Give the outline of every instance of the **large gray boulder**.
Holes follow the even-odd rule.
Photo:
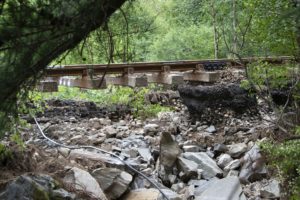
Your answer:
[[[193,178],[196,178],[198,175],[197,168],[198,170],[198,164],[193,161],[186,159],[182,157],[178,157],[178,167],[182,174],[183,175],[180,175],[182,181],[185,182],[186,182]]]
[[[174,141],[170,133],[166,132],[162,132],[160,140],[160,164],[162,165],[166,168],[172,168],[174,165],[178,155],[180,154],[180,149],[176,141]]]
[[[130,174],[124,171],[114,168],[99,168],[101,169],[97,169],[92,172],[92,176],[96,179],[99,184],[101,188],[109,199],[117,199],[126,192],[133,178]]]
[[[271,199],[279,199],[280,197],[280,186],[278,181],[273,179],[273,180],[268,181],[268,183],[261,188],[260,192],[260,196],[264,198]]]
[[[238,177],[232,176],[231,176],[215,181],[214,183],[199,196],[196,197],[195,200],[246,200],[246,198],[242,190],[241,184],[240,183]]]
[[[245,155],[242,160],[242,166],[239,177],[240,177],[241,182],[245,184],[247,183],[256,181],[261,180],[267,176],[267,169],[265,165],[265,161],[262,155],[261,155],[259,147],[256,145],[254,145]]]
[[[139,148],[137,149],[139,154],[140,154],[141,157],[142,155],[143,160],[147,162],[148,163],[150,163],[153,159],[153,157],[152,156],[149,148]]]
[[[47,175],[23,175],[19,177],[15,180],[8,184],[4,191],[0,192],[0,200],[26,200],[47,199],[75,199],[75,194],[69,193],[63,189],[56,189],[57,185],[54,179]]]
[[[141,189],[133,190],[128,193],[123,199],[126,200],[163,200],[165,199],[158,189],[150,188],[151,189],[142,188]],[[162,189],[162,190],[169,200],[182,200],[182,197],[181,197],[176,193],[169,189]]]
[[[191,160],[198,164],[198,168],[202,169],[203,170],[203,174],[202,175],[204,179],[208,179],[212,178],[216,176],[218,177],[222,177],[223,175],[223,171],[217,166],[216,162],[205,153],[203,152],[195,153],[191,152],[187,152],[182,154],[183,157],[189,160]]]
[[[244,143],[238,143],[236,144],[228,145],[229,152],[228,150],[228,153],[232,156],[230,157],[237,158],[238,158],[242,156],[242,154],[246,152],[247,150],[247,145]]]
[[[64,184],[71,186],[78,192],[83,193],[91,197],[96,199],[107,200],[107,198],[96,180],[88,172],[83,170],[76,167],[74,167],[67,171],[65,176],[63,180]]]
[[[217,161],[218,167],[219,165],[222,169],[223,168],[226,166],[233,160],[229,154],[222,154],[218,159],[218,163]]]
[[[124,168],[124,163],[117,159],[106,154],[101,153],[93,151],[89,151],[84,149],[73,149],[69,154],[69,158],[72,159],[87,159],[89,160],[101,162],[105,164],[110,167]]]

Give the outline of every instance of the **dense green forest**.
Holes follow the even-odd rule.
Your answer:
[[[180,0],[138,0],[127,2],[122,8],[113,15],[109,22],[102,28],[95,31],[85,40],[65,57],[63,57],[63,64],[78,63],[101,63],[106,62],[110,59],[113,62],[127,62],[150,61],[196,59],[222,58],[229,57],[274,56],[295,55],[297,51],[296,21],[297,11],[291,0],[284,0],[280,1],[276,0],[265,1],[257,0]]]

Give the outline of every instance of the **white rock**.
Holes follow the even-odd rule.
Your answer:
[[[238,158],[244,153],[247,151],[247,145],[244,143],[236,143],[238,144],[228,145],[229,152],[228,150],[228,153],[234,158]]]
[[[144,126],[144,131],[146,134],[149,133],[157,133],[158,131],[159,126],[156,124],[148,124]]]
[[[239,181],[238,177],[233,176],[229,176],[229,177],[215,181],[213,185],[212,183],[209,188],[204,191],[201,195],[196,197],[195,200],[246,200],[246,198],[244,194],[243,193],[241,185]]]
[[[276,180],[271,180],[272,181],[268,182],[268,184],[263,186],[260,191],[260,193],[261,197],[271,199],[280,198],[280,189],[279,182]]]
[[[147,163],[150,163],[153,159],[150,151],[149,148],[138,148],[138,151],[139,153]]]
[[[203,175],[202,173],[203,178],[208,179],[212,178],[216,176],[223,176],[223,171],[217,166],[216,162],[205,153],[203,152],[196,153],[186,152],[187,153],[183,153],[182,156],[187,159],[191,160],[197,163],[199,168],[203,170]]]
[[[109,166],[122,168],[124,167],[124,163],[121,162],[121,161],[106,154],[99,153],[85,150],[83,149],[74,149],[73,151],[72,149],[69,155],[69,158],[74,160],[77,159],[88,159],[90,160],[102,162]]]
[[[217,163],[219,167],[224,168],[226,166],[233,160],[229,154],[223,154],[218,158],[218,162]]]
[[[213,133],[217,132],[216,128],[214,128],[216,127],[212,125],[205,129],[206,132]]]
[[[196,145],[187,145],[183,146],[184,153],[185,152],[199,152],[200,151],[200,147]]]
[[[240,167],[240,163],[239,159],[234,159],[236,160],[232,160],[224,169],[226,171],[228,171],[236,169]]]

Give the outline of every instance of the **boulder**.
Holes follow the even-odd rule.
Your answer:
[[[280,189],[279,182],[276,180],[270,180],[267,184],[262,187],[260,191],[260,196],[263,198],[271,199],[275,199],[280,198]]]
[[[182,157],[178,157],[177,163],[178,161],[178,166],[179,170],[183,173],[181,177],[181,180],[184,182],[188,182],[190,179],[195,178],[198,176],[197,167],[198,169],[198,164],[193,161],[189,160],[186,159]]]
[[[210,125],[209,127],[204,130],[207,132],[212,133],[216,133],[217,131],[215,127],[216,126]]]
[[[226,176],[237,176],[238,178],[239,172],[238,170],[237,170],[230,170]]]
[[[243,193],[241,185],[239,181],[238,177],[233,176],[229,176],[229,177],[215,181],[213,185],[212,183],[209,188],[204,191],[200,196],[196,196],[195,200],[242,200],[246,200],[246,198],[244,194]]]
[[[206,190],[210,187],[214,185],[219,179],[215,177],[209,180],[209,181],[201,179],[202,180],[190,180],[188,183],[189,186],[193,186],[195,190],[194,191],[194,196],[199,196]]]
[[[52,199],[54,198],[61,199],[67,196],[70,199],[74,199],[76,195],[66,192],[66,191],[62,189],[54,190],[54,188],[58,186],[57,185],[54,179],[47,175],[39,174],[41,175],[23,175],[18,177],[18,178],[7,185],[4,191],[0,192],[0,199],[3,200],[15,200],[22,199],[26,200],[45,199]]]
[[[223,154],[218,158],[218,162],[217,163],[219,167],[224,168],[226,166],[233,160],[229,154]]]
[[[247,151],[247,145],[244,143],[236,143],[238,144],[228,145],[229,152],[228,150],[228,152],[231,156],[231,157],[235,158],[239,158],[241,155]]]
[[[240,167],[240,163],[239,159],[234,159],[236,160],[232,160],[229,164],[228,162],[228,165],[225,166],[224,171],[229,172],[227,171],[234,170]]]
[[[106,126],[103,131],[105,132],[103,133],[105,133],[107,138],[111,138],[116,137],[117,133],[118,133],[116,129],[112,126]]]
[[[202,150],[199,146],[195,145],[184,145],[182,148],[184,152],[200,152],[198,151]]]
[[[222,144],[215,144],[213,148],[213,151],[216,153],[226,153],[224,152],[228,151],[228,149],[226,145]]]
[[[93,198],[104,200],[108,200],[98,183],[88,172],[83,170],[76,167],[74,167],[67,171],[65,176],[63,180],[64,184],[72,186],[77,191],[85,194]]]
[[[148,124],[144,126],[144,133],[147,134],[154,134],[158,133],[159,129],[159,126],[156,124]]]
[[[169,200],[182,200],[182,197],[178,195],[178,194],[173,191],[169,189],[162,189],[163,193],[167,196]],[[160,194],[159,199],[159,200],[163,200],[165,199],[162,194]]]
[[[124,198],[124,200],[158,200],[160,193],[157,189],[152,189],[154,188],[149,189],[141,188],[143,189],[131,190]]]
[[[176,141],[174,141],[170,133],[166,132],[162,132],[160,140],[160,164],[162,165],[166,168],[172,168],[174,165],[178,155],[180,154],[180,149]]]
[[[70,151],[69,158],[72,159],[87,159],[95,161],[103,162],[104,163],[108,166],[111,167],[124,168],[124,163],[119,160],[118,159],[102,153],[98,153],[96,152],[90,151],[83,149],[75,149]]]
[[[258,146],[256,145],[254,145],[245,155],[242,160],[243,160],[241,169],[239,177],[240,177],[241,182],[245,184],[247,183],[256,181],[261,180],[267,176],[267,169],[265,165],[265,161],[260,152],[260,150]]]
[[[141,157],[142,155],[143,160],[144,160],[148,163],[150,163],[153,159],[153,158],[149,149],[150,148],[139,148],[137,149],[140,155]]]
[[[216,176],[218,177],[222,177],[223,175],[223,171],[217,166],[216,162],[205,153],[203,152],[195,153],[187,152],[182,154],[183,157],[189,160],[191,160],[198,164],[198,168],[202,169],[203,170],[203,174],[202,175],[204,179],[208,179],[212,178]]]
[[[91,118],[89,121],[89,127],[97,130],[101,128],[102,126],[99,119],[97,118]]]
[[[162,195],[159,191],[158,189],[150,188],[151,189],[141,188],[143,189],[131,190],[124,198],[124,200],[164,200],[163,196]],[[169,189],[162,189],[162,190],[169,200],[182,200],[182,198],[177,194],[176,193]]]
[[[99,184],[101,188],[109,199],[117,199],[126,192],[133,178],[129,173],[123,171],[116,168],[99,168],[101,169],[97,169],[92,172],[92,176],[96,179]]]

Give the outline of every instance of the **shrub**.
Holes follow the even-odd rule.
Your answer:
[[[260,145],[263,151],[266,155],[268,159],[270,165],[279,172],[279,177],[281,177],[283,184],[283,188],[285,191],[284,195],[289,198],[293,200],[299,199],[300,195],[300,140],[294,140],[293,141],[289,141],[282,143],[276,144],[278,143],[265,142]]]
[[[134,111],[134,117],[146,118],[155,116],[158,113],[164,111],[169,111],[172,109],[169,107],[158,105],[154,105],[146,103],[144,98],[145,94],[152,90],[159,90],[162,88],[155,85],[151,85],[148,87],[141,88],[137,88],[133,89],[129,87],[125,87],[113,86],[109,85],[106,89],[98,90],[83,90],[78,88],[74,88],[59,86],[59,91],[51,93],[31,92],[32,99],[37,103],[36,107],[42,107],[38,105],[45,100],[50,99],[75,100],[92,101],[100,105],[106,105],[108,106],[116,104],[121,104],[128,105],[132,107]]]
[[[8,159],[11,159],[12,155],[11,151],[7,149],[4,145],[0,143],[0,164],[2,165],[6,163]]]

